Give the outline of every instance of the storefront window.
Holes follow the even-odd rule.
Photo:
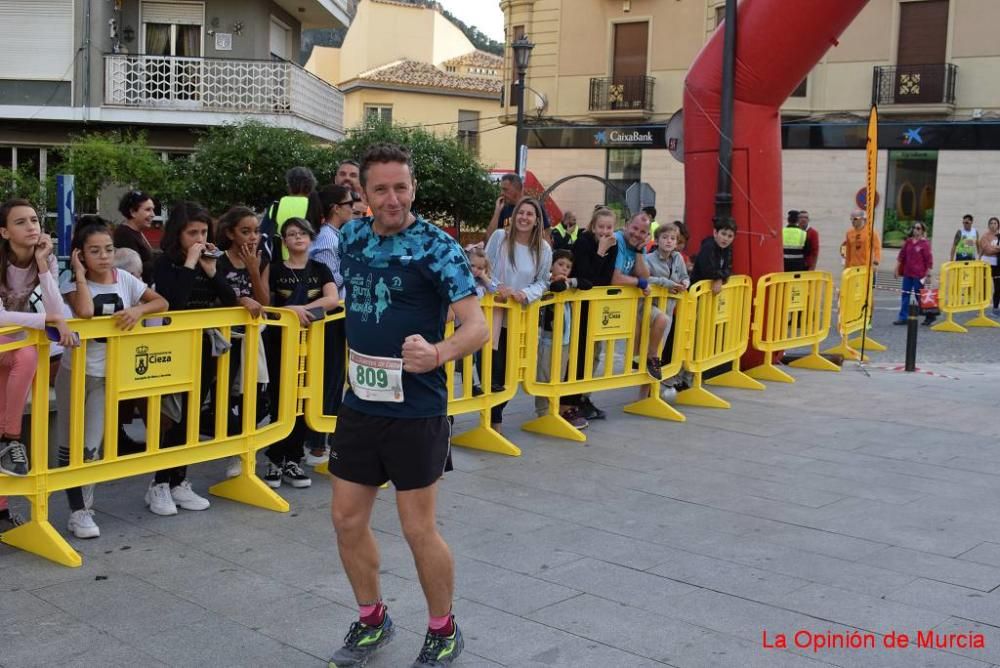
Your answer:
[[[933,233],[934,208],[937,162],[937,151],[903,151],[889,151],[887,183],[887,191],[882,238],[884,247],[898,248],[902,246],[912,227],[915,222],[923,222],[929,239]]]
[[[610,187],[606,189],[605,202],[608,207],[616,211],[621,219],[624,214],[625,205],[624,198],[624,193],[627,188],[634,183],[640,181],[641,175],[642,149],[607,149],[607,158],[606,178],[620,190],[620,193]]]

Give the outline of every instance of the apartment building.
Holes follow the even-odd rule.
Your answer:
[[[436,133],[457,136],[485,165],[511,168],[515,150],[515,130],[499,121],[503,84],[503,58],[477,50],[470,40],[435,7],[424,7],[394,0],[361,0],[341,48],[315,47],[306,68],[343,91],[345,98],[345,126],[351,128],[370,116],[401,125],[421,125]]]
[[[1,0],[0,19],[6,34],[0,45],[0,167],[30,169],[43,178],[53,168],[49,149],[66,143],[71,135],[87,130],[140,129],[147,133],[149,144],[165,154],[190,152],[198,129],[251,118],[282,127],[299,129],[323,140],[334,141],[343,135],[343,97],[341,92],[295,63],[303,28],[348,26],[357,0],[210,0],[196,1],[100,0]]]
[[[995,73],[1000,67],[1000,44],[993,33],[1000,22],[1000,3],[990,0],[872,0],[782,107],[784,207],[808,210],[823,239],[820,268],[839,268],[839,244],[865,182],[864,128],[870,104],[877,104],[881,115],[877,223],[887,246],[895,247],[916,219],[930,223],[935,257],[943,262],[964,213],[973,213],[981,229],[990,215],[1000,215],[1000,90]],[[535,44],[526,79],[528,87],[551,100],[545,116],[530,118],[528,167],[547,184],[571,173],[594,174],[622,187],[641,179],[656,189],[660,221],[684,218],[683,166],[668,150],[679,137],[667,132],[668,119],[681,107],[686,69],[723,19],[723,0],[501,0],[508,43],[525,34]],[[615,195],[593,180],[581,179],[566,182],[553,194],[563,208],[585,211]],[[503,68],[506,88],[514,79],[512,52],[508,47]],[[508,96],[502,119],[513,123],[515,111]],[[805,2],[789,3],[790,11],[809,11]]]

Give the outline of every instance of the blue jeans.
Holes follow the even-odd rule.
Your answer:
[[[907,320],[909,311],[910,295],[913,294],[919,302],[919,292],[922,286],[920,278],[904,277],[902,281],[902,287],[903,293],[901,296],[901,306],[898,320]]]

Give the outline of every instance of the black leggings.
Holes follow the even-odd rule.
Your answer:
[[[201,371],[201,389],[196,416],[200,416],[200,408],[204,403],[209,393],[214,391],[216,380],[216,358],[212,356],[210,339],[203,335],[202,348]],[[191,393],[184,393],[181,397],[181,420],[165,432],[162,441],[162,447],[166,448],[183,444],[186,440],[188,407]],[[169,483],[170,487],[176,487],[186,479],[186,465],[169,469],[157,471],[154,477],[154,484]],[[214,434],[214,419],[207,430]],[[220,409],[219,401],[215,400],[215,411]],[[227,402],[223,402],[220,410],[226,410]]]
[[[507,338],[508,332],[507,328],[503,327],[500,332],[498,342],[498,347],[492,351],[492,366],[491,379],[493,391],[498,391],[506,385]],[[503,410],[507,403],[507,401],[491,408],[491,423],[496,424],[502,423],[503,417]]]
[[[991,273],[993,281],[993,290],[992,305],[994,309],[1000,307],[1000,257],[998,257],[996,265],[991,265]]]

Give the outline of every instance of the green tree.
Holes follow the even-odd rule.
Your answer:
[[[75,175],[75,189],[78,211],[96,211],[96,199],[103,187],[110,184],[118,184],[141,189],[167,201],[179,194],[180,184],[173,166],[162,161],[159,153],[149,148],[144,134],[110,132],[106,133],[86,133],[72,139],[68,146],[62,149],[62,165],[59,172]]]
[[[450,223],[460,221],[464,225],[479,228],[485,227],[491,216],[500,188],[489,179],[487,169],[454,137],[440,137],[423,128],[394,126],[379,122],[370,122],[348,132],[347,137],[334,148],[337,159],[350,158],[359,160],[369,146],[378,143],[394,143],[407,147],[412,153],[418,186],[413,209],[427,219]]]
[[[37,177],[28,170],[21,168],[16,170],[0,167],[0,202],[12,198],[26,199],[41,209],[39,213],[43,213],[47,203],[46,192],[44,185]]]
[[[297,130],[278,128],[254,121],[224,125],[205,130],[196,145],[196,151],[190,160],[180,162],[185,184],[184,197],[197,201],[218,215],[234,204],[242,204],[260,209],[286,193],[285,174],[289,168],[300,165],[310,167],[314,172],[320,184],[329,182],[335,170],[333,152],[329,146],[320,145],[310,136]]]

